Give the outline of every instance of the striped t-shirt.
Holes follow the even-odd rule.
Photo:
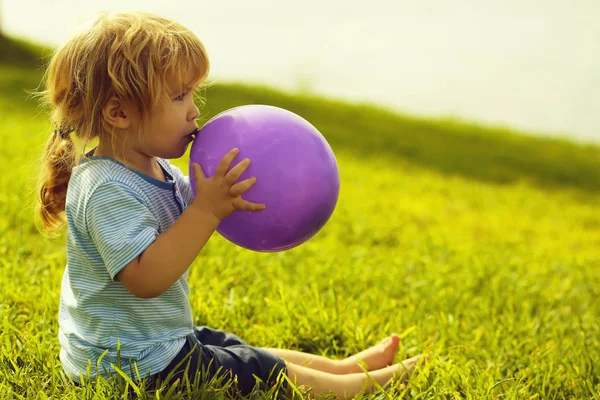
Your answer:
[[[168,182],[160,181],[136,171],[109,157],[88,157],[73,169],[68,187],[66,203],[67,231],[67,264],[62,280],[59,315],[60,360],[67,374],[76,382],[80,382],[79,374],[87,375],[88,361],[90,365],[90,377],[116,373],[110,364],[117,366],[117,347],[120,343],[121,370],[130,376],[136,377],[135,368],[131,371],[130,364],[136,363],[141,377],[157,373],[166,367],[182,348],[186,335],[192,333],[194,328],[189,300],[188,272],[159,297],[145,299],[136,297],[115,279],[118,272],[141,254],[159,235],[169,228],[193,199],[189,180],[179,169],[163,159],[157,159]],[[105,350],[107,354],[98,362]]]

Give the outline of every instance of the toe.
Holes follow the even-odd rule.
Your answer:
[[[403,361],[403,363],[405,363],[417,366],[421,366],[426,363],[429,359],[429,355],[422,355],[422,354],[410,358]]]

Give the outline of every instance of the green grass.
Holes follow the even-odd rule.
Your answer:
[[[313,123],[329,140],[337,156],[342,179],[340,200],[332,219],[316,237],[296,249],[276,254],[260,254],[242,250],[215,235],[191,267],[190,284],[195,323],[232,331],[253,345],[290,348],[340,358],[374,344],[394,330],[403,336],[399,359],[421,353],[431,354],[431,362],[407,383],[363,398],[399,398],[538,399],[599,398],[600,387],[600,149],[446,120],[422,120],[367,106],[292,95],[265,88],[218,84],[207,91],[206,119],[224,109],[240,104],[261,103],[276,105],[295,111]],[[43,142],[53,129],[35,103],[26,100],[23,89],[36,87],[41,76],[36,68],[0,62],[0,164],[5,167],[0,180],[0,397],[25,399],[66,398],[115,399],[128,397],[122,382],[103,382],[78,389],[67,381],[58,360],[57,319],[61,277],[65,265],[64,236],[52,239],[39,234],[33,223],[33,183]],[[226,398],[218,383],[210,383],[194,392],[195,398]],[[166,390],[159,394],[144,393],[141,398],[182,398],[180,394],[167,395]],[[269,398],[271,393],[256,391],[250,398]],[[186,169],[186,157],[176,163]]]

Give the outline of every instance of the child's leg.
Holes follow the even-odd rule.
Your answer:
[[[364,363],[367,370],[376,370],[392,364],[397,351],[400,338],[395,334],[380,342],[379,344],[357,354],[342,360],[337,360],[312,354],[290,350],[267,348],[266,350],[282,358],[286,361],[301,366],[333,374],[348,374],[352,373],[363,372],[362,363]]]
[[[269,352],[278,356],[283,359],[286,363],[292,363],[296,365],[332,374],[344,374],[344,367],[342,364],[342,360],[337,360],[308,353],[291,350],[271,348],[264,348]]]
[[[406,380],[414,370],[421,356],[417,356],[394,365],[367,373],[355,373],[343,375],[332,374],[314,369],[304,367],[291,363],[286,363],[288,377],[298,386],[306,386],[314,388],[311,393],[318,395],[333,393],[339,398],[352,397],[364,390],[365,394],[373,391],[374,387],[373,380],[380,385],[384,385],[391,380],[394,376],[398,376],[402,380]]]

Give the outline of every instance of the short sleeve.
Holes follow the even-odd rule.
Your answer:
[[[86,224],[90,237],[102,258],[111,279],[115,280],[115,276],[126,266],[143,252],[156,238],[159,234],[159,224],[156,218],[140,196],[131,188],[121,183],[111,182],[99,186],[92,194],[87,201],[85,212]]]
[[[181,170],[175,165],[168,163],[173,173],[174,178],[176,179],[177,183],[180,187],[180,190],[183,198],[188,205],[192,203],[195,197],[192,190],[189,176],[185,176]]]

